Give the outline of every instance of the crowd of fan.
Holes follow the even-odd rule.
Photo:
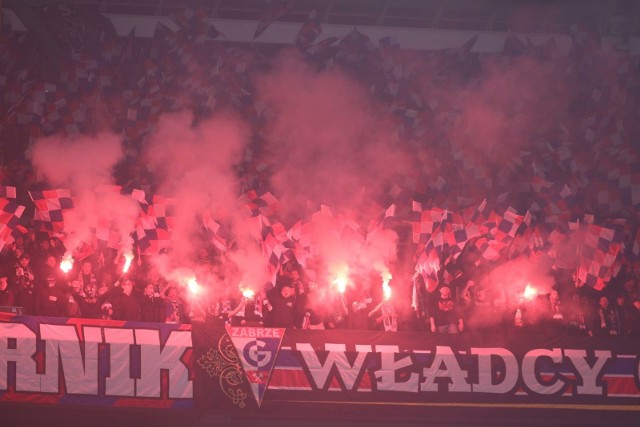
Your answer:
[[[103,259],[87,258],[78,263],[77,267],[65,273],[60,268],[60,262],[65,250],[61,241],[50,237],[45,233],[31,233],[4,248],[2,252],[2,264],[0,276],[0,305],[8,308],[17,306],[20,314],[59,317],[77,317],[98,319],[130,320],[156,322],[187,320],[186,313],[177,309],[168,313],[178,301],[176,290],[164,284],[163,289],[159,288],[160,282],[156,279],[141,286],[135,279],[135,275],[115,277],[113,268],[105,264]]]
[[[329,284],[321,284],[306,280],[303,271],[298,268],[293,268],[278,279],[276,287],[267,293],[262,311],[255,309],[255,299],[246,299],[229,314],[229,322],[240,325],[250,321],[277,327],[292,327],[306,329],[335,329],[405,331],[419,331],[427,333],[459,333],[463,332],[506,335],[513,331],[529,333],[582,335],[592,337],[640,337],[640,295],[637,281],[632,278],[626,280],[617,292],[594,294],[584,288],[576,288],[572,282],[566,283],[557,282],[548,292],[529,296],[523,294],[520,289],[495,287],[479,274],[477,283],[468,275],[450,282],[442,281],[435,289],[429,290],[418,272],[411,278],[390,282],[391,293],[386,296],[382,281],[377,274],[366,277],[353,278],[342,294]]]
[[[0,307],[21,307],[21,314],[28,315],[188,324],[194,321],[212,321],[221,324],[307,329],[332,329],[406,331],[419,331],[429,333],[492,333],[507,334],[512,330],[540,333],[556,333],[597,337],[640,337],[640,296],[638,283],[632,278],[623,282],[618,291],[599,295],[597,301],[569,283],[558,283],[547,293],[531,297],[490,286],[482,280],[464,279],[442,284],[429,292],[419,273],[410,280],[391,281],[392,295],[384,295],[381,279],[377,276],[351,278],[351,283],[341,292],[329,283],[318,283],[308,280],[300,266],[292,264],[277,277],[276,284],[268,292],[244,293],[242,289],[228,284],[214,257],[204,254],[200,264],[208,273],[204,292],[190,293],[187,287],[164,278],[142,258],[123,274],[121,256],[113,256],[106,260],[102,252],[77,261],[74,269],[64,272],[59,268],[64,249],[62,242],[43,233],[31,233],[4,248],[1,254],[0,291]],[[224,285],[223,291],[215,291],[215,283]]]
[[[504,331],[512,328],[535,331],[551,329],[592,336],[638,336],[640,306],[638,284],[633,274],[604,294],[577,291],[570,278],[558,278],[555,289],[530,300],[498,290],[468,272],[464,281],[449,283],[441,279],[439,287],[429,292],[419,278],[392,281],[393,296],[385,300],[379,278],[358,277],[342,294],[328,284],[307,280],[303,270],[294,268],[280,276],[271,290],[246,297],[230,279],[222,292],[193,296],[182,285],[164,278],[141,257],[126,275],[120,272],[121,257],[96,254],[76,261],[75,269],[65,274],[58,267],[65,248],[60,240],[32,231],[3,248],[0,278],[0,306],[20,306],[26,315],[185,323],[206,318],[229,323],[302,328],[408,330],[443,333]],[[195,29],[182,22],[184,29],[176,34],[160,36],[137,49],[133,40],[115,40],[96,58],[83,57],[55,86],[57,93],[41,89],[35,82],[50,84],[51,76],[40,76],[42,68],[23,55],[29,51],[14,33],[2,37],[8,49],[0,59],[7,77],[2,100],[6,107],[0,134],[15,153],[6,154],[14,162],[3,170],[7,182],[34,189],[42,185],[25,163],[24,154],[33,138],[58,132],[72,134],[96,131],[107,121],[110,127],[124,132],[128,158],[118,168],[118,181],[145,189],[154,187],[142,165],[136,164],[143,137],[161,113],[188,108],[205,117],[218,105],[239,110],[257,124],[263,122],[267,113],[256,109],[247,87],[251,71],[265,67],[263,53],[231,46],[217,45],[213,56],[205,44],[192,43]],[[371,42],[351,39],[339,46],[328,47],[310,60],[322,69],[341,61],[347,71],[361,76],[375,88],[376,95],[390,107],[386,115],[396,119],[401,132],[421,142],[411,149],[420,150],[431,144],[439,150],[440,134],[422,135],[420,129],[444,123],[455,126],[447,111],[423,109],[423,127],[415,117],[411,83],[421,79],[438,81],[443,90],[432,88],[434,105],[447,105],[448,93],[477,68],[477,57],[456,60],[453,56],[414,58],[425,60],[413,77],[396,77],[398,65],[392,62],[394,55],[411,57],[411,53],[370,49]],[[631,130],[637,124],[632,113],[638,104],[638,87],[632,61],[592,68],[603,74],[588,74],[581,60],[590,55],[576,49],[571,67],[558,60],[557,69],[573,69],[582,102],[576,102],[586,110],[578,113],[585,123],[575,124],[577,135],[602,122],[601,133],[623,120]],[[447,190],[435,194],[434,199],[458,196],[457,190],[482,181],[472,174],[456,177],[447,176]],[[248,160],[240,168],[247,187],[263,186],[262,177],[269,172]],[[201,260],[218,283],[226,280],[215,255]],[[560,153],[569,146],[591,156],[594,147],[562,144],[550,154],[543,150],[542,156],[558,156],[558,165],[566,159]],[[430,178],[460,167],[458,163],[442,154]],[[591,95],[592,83],[583,88],[577,83],[603,77],[602,94]],[[586,201],[597,196],[585,185],[578,187]],[[581,175],[549,168],[548,176]],[[60,106],[61,111],[42,111],[32,105]],[[512,175],[505,175],[504,184],[516,189]],[[601,207],[603,215],[615,216],[614,207]],[[82,105],[82,115],[70,110],[70,104]],[[552,58],[556,53],[542,51],[530,53]],[[215,73],[189,73],[209,66]],[[603,139],[600,160],[609,144]],[[580,172],[593,177],[602,170]],[[194,64],[199,56],[211,63]],[[601,159],[597,166],[604,169],[610,166]],[[611,154],[611,164],[620,160]]]

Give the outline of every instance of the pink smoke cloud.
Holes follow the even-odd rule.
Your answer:
[[[110,133],[101,133],[94,137],[86,136],[81,136],[70,138],[55,136],[39,139],[33,149],[32,162],[34,166],[49,182],[53,187],[66,187],[76,194],[86,190],[92,190],[97,186],[112,183],[112,175],[114,166],[122,159],[123,154],[120,136]]]
[[[449,133],[449,138],[454,146],[492,165],[496,165],[508,160],[520,150],[529,150],[536,141],[534,136],[548,131],[549,124],[557,124],[566,112],[567,100],[563,82],[557,80],[556,65],[546,64],[530,57],[523,57],[506,63],[484,61],[480,82],[465,91],[464,95],[459,102],[459,114],[455,124]]]
[[[210,119],[196,123],[193,114],[188,111],[160,116],[155,132],[147,139],[144,156],[158,186],[157,193],[175,199],[174,226],[171,235],[171,266],[191,265],[202,244],[196,237],[200,235],[202,224],[201,216],[206,211],[210,211],[217,220],[228,220],[237,215],[236,199],[239,195],[240,187],[234,168],[239,162],[248,142],[249,132],[246,124],[232,115],[220,114]]]
[[[380,195],[389,179],[407,164],[407,160],[395,144],[397,137],[387,122],[380,119],[376,111],[380,107],[364,87],[341,70],[316,71],[303,61],[296,52],[286,51],[274,58],[274,71],[256,78],[258,100],[274,112],[274,116],[265,132],[265,144],[274,172],[271,182],[275,193],[281,200],[287,214],[300,217],[305,210],[307,200],[328,205],[337,211],[347,208],[363,211],[369,208],[373,200]]]
[[[90,244],[94,242],[96,228],[103,227],[118,233],[122,250],[131,251],[133,243],[130,234],[134,228],[139,209],[136,200],[105,188],[113,183],[113,169],[123,157],[123,153],[120,136],[104,132],[94,137],[84,136],[69,138],[58,136],[43,138],[37,141],[33,150],[32,162],[34,166],[53,187],[69,188],[74,199],[74,209],[65,212],[65,246],[70,253],[79,248],[83,243]],[[99,187],[103,187],[101,191],[95,192]]]

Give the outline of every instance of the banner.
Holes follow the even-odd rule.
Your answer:
[[[212,412],[245,417],[297,417],[307,421],[326,417],[359,419],[370,418],[416,419],[441,410],[446,418],[466,408],[489,409],[494,417],[502,410],[533,411],[530,416],[550,416],[557,411],[571,410],[571,416],[592,417],[594,412],[616,411],[617,416],[636,415],[640,410],[640,347],[636,341],[620,339],[594,339],[561,335],[529,335],[489,336],[466,334],[454,335],[402,332],[303,330],[251,327],[233,327],[211,321],[189,325],[18,316],[1,313],[0,318],[0,403],[79,407],[105,407],[183,409],[194,414]]]
[[[181,325],[115,321],[18,316],[0,313],[0,402],[57,405],[68,405],[188,409],[193,407],[192,345],[190,325]]]
[[[287,330],[247,327],[225,327],[213,324],[198,324],[193,327],[194,344],[195,382],[194,397],[198,406],[204,409],[228,410],[272,416],[285,411],[290,416],[309,418],[333,416],[399,417],[398,408],[403,407],[402,415],[418,416],[420,409],[485,407],[500,410],[527,409],[544,411],[545,416],[555,409],[584,410],[585,415],[592,410],[640,412],[639,343],[617,339],[595,339],[562,335],[544,336],[514,334],[510,336],[457,335],[396,332],[319,330]],[[256,366],[263,366],[259,379],[264,389],[258,397],[254,391]]]

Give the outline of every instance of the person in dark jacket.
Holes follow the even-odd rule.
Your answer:
[[[29,255],[24,254],[19,257],[16,265],[12,283],[15,294],[15,305],[23,308],[25,315],[35,315],[35,277],[30,266],[30,259]]]
[[[284,282],[281,286],[279,292],[269,292],[267,296],[271,307],[270,316],[271,327],[286,328],[291,328],[295,326],[296,308],[296,300],[295,291],[291,282]]]
[[[122,282],[121,286],[114,286],[114,295],[112,300],[113,310],[113,320],[137,321],[141,321],[141,308],[138,300],[132,293],[133,287],[133,283],[130,278],[125,278]],[[117,288],[121,288],[121,292],[119,294]]]
[[[35,292],[35,314],[40,316],[59,317],[64,317],[66,313],[66,307],[65,292],[54,278],[48,278],[45,284],[38,286]]]
[[[8,275],[3,272],[0,275],[0,306],[15,306],[15,297],[13,289],[10,289],[8,285]]]
[[[100,295],[95,283],[90,283],[84,287],[81,291],[75,291],[75,289],[81,289],[82,283],[78,280],[74,281],[71,285],[74,290],[72,293],[73,298],[78,303],[82,318],[98,319],[102,318],[102,305],[106,300],[108,296],[108,292],[104,292]]]
[[[172,286],[166,291],[165,306],[165,322],[168,323],[178,323],[176,324],[190,323],[189,311],[190,311],[184,299],[180,296],[177,288]]]
[[[154,322],[165,323],[164,309],[165,303],[163,299],[153,283],[148,283],[144,289],[143,293],[140,297],[139,300],[141,311],[141,321]]]

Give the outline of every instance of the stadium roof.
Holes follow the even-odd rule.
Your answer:
[[[579,23],[607,35],[640,35],[640,1],[634,0],[329,0],[280,0],[295,3],[290,13],[278,20],[293,22],[304,22],[311,12],[315,9],[325,24],[333,24],[357,26],[372,26],[483,31],[502,31],[567,34],[575,23]],[[267,0],[143,0],[66,0],[66,3],[97,5],[102,12],[112,14],[159,15],[169,15],[172,11],[181,10],[188,6],[209,9],[215,19],[236,20],[258,20],[264,11]],[[7,0],[7,6],[17,1],[35,4],[55,3],[50,0]]]

